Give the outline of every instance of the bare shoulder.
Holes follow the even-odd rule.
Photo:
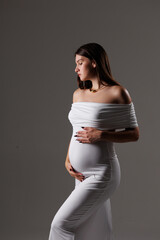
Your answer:
[[[131,97],[128,91],[125,87],[116,85],[115,85],[111,87],[111,90],[114,97],[116,103],[121,104],[130,104],[132,101]]]
[[[77,102],[81,95],[82,90],[79,88],[77,89],[73,92],[73,103],[76,102]]]

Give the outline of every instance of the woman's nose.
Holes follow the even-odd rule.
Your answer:
[[[75,69],[75,72],[79,71],[78,70],[77,66]]]

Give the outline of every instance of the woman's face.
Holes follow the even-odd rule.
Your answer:
[[[91,76],[92,78],[95,73],[93,72],[95,71],[93,71],[96,66],[96,64],[95,63],[90,61],[91,60],[83,56],[76,54],[75,60],[76,64],[75,73],[76,71],[77,75],[79,75],[81,81],[90,80]]]

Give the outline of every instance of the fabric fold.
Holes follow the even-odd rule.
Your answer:
[[[101,130],[121,129],[126,128],[133,128],[137,126],[138,126],[137,119],[133,102],[129,104],[120,104],[108,103],[86,102],[76,102],[72,103],[71,109],[68,114],[68,118],[73,126],[74,127],[78,127],[82,126],[95,127]]]

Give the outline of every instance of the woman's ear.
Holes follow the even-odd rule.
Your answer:
[[[96,64],[94,60],[93,59],[92,64],[93,68],[96,68]]]

